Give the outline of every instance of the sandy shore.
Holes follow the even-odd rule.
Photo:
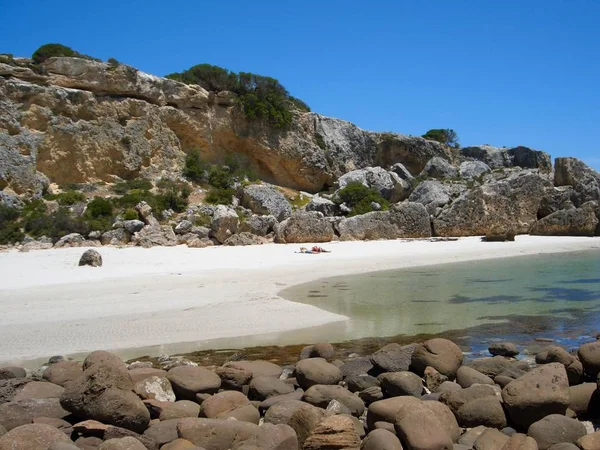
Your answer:
[[[41,251],[0,253],[1,284],[0,289],[0,362],[20,362],[57,354],[71,354],[99,349],[115,350],[154,346],[153,353],[161,353],[163,344],[202,341],[270,333],[276,344],[277,332],[321,326],[347,319],[311,306],[287,301],[276,294],[285,287],[332,276],[434,264],[545,253],[554,253],[600,248],[600,238],[518,236],[513,243],[483,243],[477,238],[466,238],[451,242],[405,241],[338,242],[323,245],[333,253],[316,255],[297,254],[298,245],[275,245],[190,249],[186,247],[156,248],[100,248],[105,265],[101,268],[78,267],[77,262],[84,248]],[[126,356],[137,356],[135,351]]]

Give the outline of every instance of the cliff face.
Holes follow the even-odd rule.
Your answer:
[[[262,179],[279,185],[316,193],[348,171],[369,166],[388,166],[400,162],[414,174],[418,174],[432,157],[439,156],[455,162],[459,155],[436,142],[396,134],[367,132],[348,122],[311,113],[295,112],[292,126],[286,130],[280,130],[259,122],[247,120],[236,104],[233,94],[226,92],[210,93],[202,88],[146,74],[124,65],[116,66],[78,58],[50,58],[37,72],[23,65],[17,66],[0,63],[0,189],[8,188],[19,194],[38,195],[49,182],[61,184],[106,181],[139,177],[155,178],[180,172],[186,152],[197,148],[208,161],[217,161],[230,152],[245,155],[253,169]]]

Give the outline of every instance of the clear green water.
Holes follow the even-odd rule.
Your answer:
[[[600,250],[585,252],[531,256],[440,265],[331,278],[289,288],[279,294],[286,299],[313,305],[328,311],[348,316],[352,319],[333,329],[331,338],[338,341],[371,337],[444,333],[450,330],[463,330],[472,348],[485,347],[491,340],[511,340],[522,344],[540,337],[556,339],[564,345],[575,345],[582,340],[589,340],[600,328]]]

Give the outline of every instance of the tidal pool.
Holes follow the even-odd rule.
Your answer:
[[[488,343],[497,340],[511,340],[525,345],[537,338],[551,338],[566,346],[575,345],[590,338],[600,327],[600,250],[582,252],[531,256],[438,265],[331,278],[292,287],[281,292],[282,297],[294,301],[313,305],[331,312],[348,316],[350,320],[331,327],[330,336],[322,330],[318,331],[319,338],[333,342],[373,337],[446,333],[452,329],[454,337],[463,330],[465,343],[475,350],[486,349]]]

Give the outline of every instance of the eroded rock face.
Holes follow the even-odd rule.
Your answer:
[[[433,226],[437,236],[455,236],[486,235],[490,230],[499,229],[513,229],[517,234],[528,233],[531,227],[537,220],[537,214],[543,198],[553,187],[552,183],[544,176],[534,171],[523,171],[509,176],[505,179],[488,183],[470,190],[464,193],[434,219]]]
[[[276,242],[283,243],[306,243],[310,242],[318,243],[329,242],[334,238],[333,226],[321,213],[313,211],[301,211],[293,213],[291,217],[280,223],[276,228]]]
[[[424,238],[431,237],[431,229],[429,215],[424,206],[418,203],[405,202],[400,204],[395,205],[388,211],[377,211],[364,214],[343,219],[337,226],[341,240],[368,240],[387,239],[410,238]]]
[[[530,234],[550,236],[594,236],[599,222],[595,210],[597,207],[597,202],[588,202],[580,208],[556,211],[536,222],[532,228]]]
[[[279,185],[316,193],[348,171],[378,165],[386,167],[402,162],[412,173],[419,173],[432,157],[439,156],[452,161],[456,155],[436,142],[393,134],[367,132],[348,122],[311,113],[296,113],[289,130],[281,130],[247,120],[235,105],[234,97],[230,92],[211,95],[202,88],[147,74],[125,65],[116,66],[78,58],[49,58],[43,65],[47,75],[40,75],[29,69],[0,64],[0,106],[4,112],[0,121],[0,187],[9,187],[18,194],[41,195],[51,181],[59,184],[110,181],[116,176],[127,179],[143,176],[150,177],[181,170],[186,152],[197,147],[210,162],[222,159],[224,149],[246,156],[251,167],[261,178]]]
[[[577,158],[564,157],[555,159],[555,166],[554,181],[556,186],[572,186],[574,191],[573,202],[578,207],[589,201],[595,201],[600,202],[600,173],[591,168]]]
[[[486,145],[467,147],[459,149],[462,157],[469,158],[484,162],[492,169],[497,169],[508,168],[517,166],[526,169],[541,169],[547,171],[551,170],[552,166],[550,155],[544,152],[535,150],[522,146],[508,149],[504,148],[499,148]]]
[[[366,167],[368,168],[351,171],[345,174],[340,177],[337,182],[339,189],[342,189],[351,183],[359,183],[365,186],[376,190],[387,200],[394,202],[402,201],[408,197],[412,186],[410,182],[402,179],[394,172],[389,172],[380,167]]]
[[[292,209],[290,204],[280,191],[270,185],[249,185],[243,188],[241,196],[241,205],[248,208],[257,214],[274,216],[279,222],[291,216]]]

